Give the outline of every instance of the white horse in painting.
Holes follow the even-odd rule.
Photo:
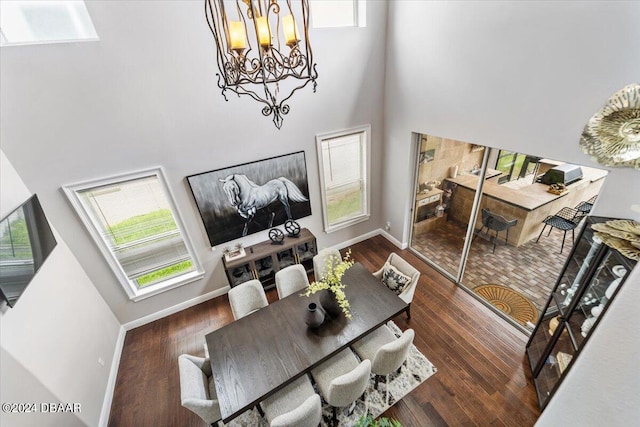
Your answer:
[[[300,202],[306,202],[308,200],[297,186],[291,181],[284,177],[270,180],[265,184],[260,186],[254,183],[243,174],[234,174],[228,176],[224,179],[219,179],[223,184],[223,189],[227,196],[232,206],[236,208],[241,217],[246,219],[243,231],[241,236],[246,236],[250,224],[258,210],[268,207],[274,201],[279,200],[285,208],[286,214],[288,219],[292,219],[291,211],[289,201]],[[271,215],[269,221],[268,228],[272,227],[275,216],[274,212],[269,211]]]

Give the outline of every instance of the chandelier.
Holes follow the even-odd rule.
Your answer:
[[[312,82],[315,93],[317,73],[308,36],[309,20],[309,5],[307,0],[205,0],[205,14],[216,44],[218,72],[218,85],[227,102],[226,90],[230,90],[238,95],[247,95],[264,104],[262,111],[263,116],[273,116],[273,122],[278,129],[282,127],[283,117],[288,113],[290,108],[287,102],[295,92]],[[292,3],[300,3],[300,7],[292,8]]]

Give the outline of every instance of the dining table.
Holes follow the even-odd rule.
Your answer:
[[[347,319],[343,313],[333,318],[327,316],[319,327],[311,328],[303,321],[309,303],[318,303],[318,293],[307,297],[299,293],[292,294],[212,332],[205,336],[223,423],[227,423],[322,363],[404,311],[408,305],[388,288],[360,263],[356,263],[345,272],[342,278],[345,294],[350,306],[351,319]]]

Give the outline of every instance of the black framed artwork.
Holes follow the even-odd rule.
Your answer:
[[[298,219],[311,215],[305,153],[301,151],[293,153],[188,176],[187,180],[194,198],[211,245],[213,246],[280,225],[289,219]]]

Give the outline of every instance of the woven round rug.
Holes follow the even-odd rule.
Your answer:
[[[538,317],[538,311],[532,302],[520,293],[513,290],[505,286],[493,284],[486,284],[478,286],[473,289],[477,294],[524,326],[529,322],[536,324]]]

